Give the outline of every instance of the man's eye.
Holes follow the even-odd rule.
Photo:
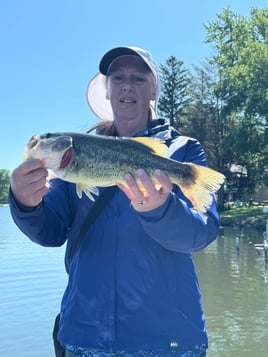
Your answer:
[[[122,81],[122,76],[120,75],[115,75],[117,76],[113,76],[112,79],[111,77],[112,81],[117,82]]]
[[[145,78],[144,77],[136,76],[135,75],[134,80],[136,83],[141,83],[145,82]]]

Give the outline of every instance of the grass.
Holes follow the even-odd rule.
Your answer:
[[[230,209],[225,210],[220,212],[221,216],[237,217],[241,217],[245,218],[250,217],[256,217],[254,218],[261,217],[267,217],[268,220],[268,213],[263,212],[263,206],[255,206],[249,207],[245,206],[239,207],[231,206]]]

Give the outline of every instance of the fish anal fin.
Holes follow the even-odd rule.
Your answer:
[[[98,188],[94,186],[90,186],[87,184],[81,183],[77,183],[76,186],[76,192],[79,198],[82,198],[82,193],[84,192],[87,197],[93,201],[95,201],[95,199],[93,195],[92,194],[98,195],[99,193],[99,192]]]
[[[159,139],[150,137],[135,137],[128,139],[137,142],[151,149],[153,153],[157,155],[162,157],[167,158],[169,157],[168,148],[165,143],[165,142]]]

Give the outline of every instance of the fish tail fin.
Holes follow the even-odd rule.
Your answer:
[[[179,185],[183,193],[191,202],[196,209],[201,212],[205,213],[212,203],[212,194],[216,193],[224,182],[225,176],[221,173],[210,168],[202,166],[189,163],[185,163],[185,165],[189,165],[190,171],[190,177],[182,183],[181,181]]]

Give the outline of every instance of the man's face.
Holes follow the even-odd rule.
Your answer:
[[[123,120],[135,120],[140,123],[144,122],[147,126],[150,101],[154,99],[156,94],[155,83],[153,76],[149,69],[143,61],[142,59],[137,56],[122,56],[115,60],[110,66],[107,76],[107,99],[109,99],[114,113],[114,121]]]

